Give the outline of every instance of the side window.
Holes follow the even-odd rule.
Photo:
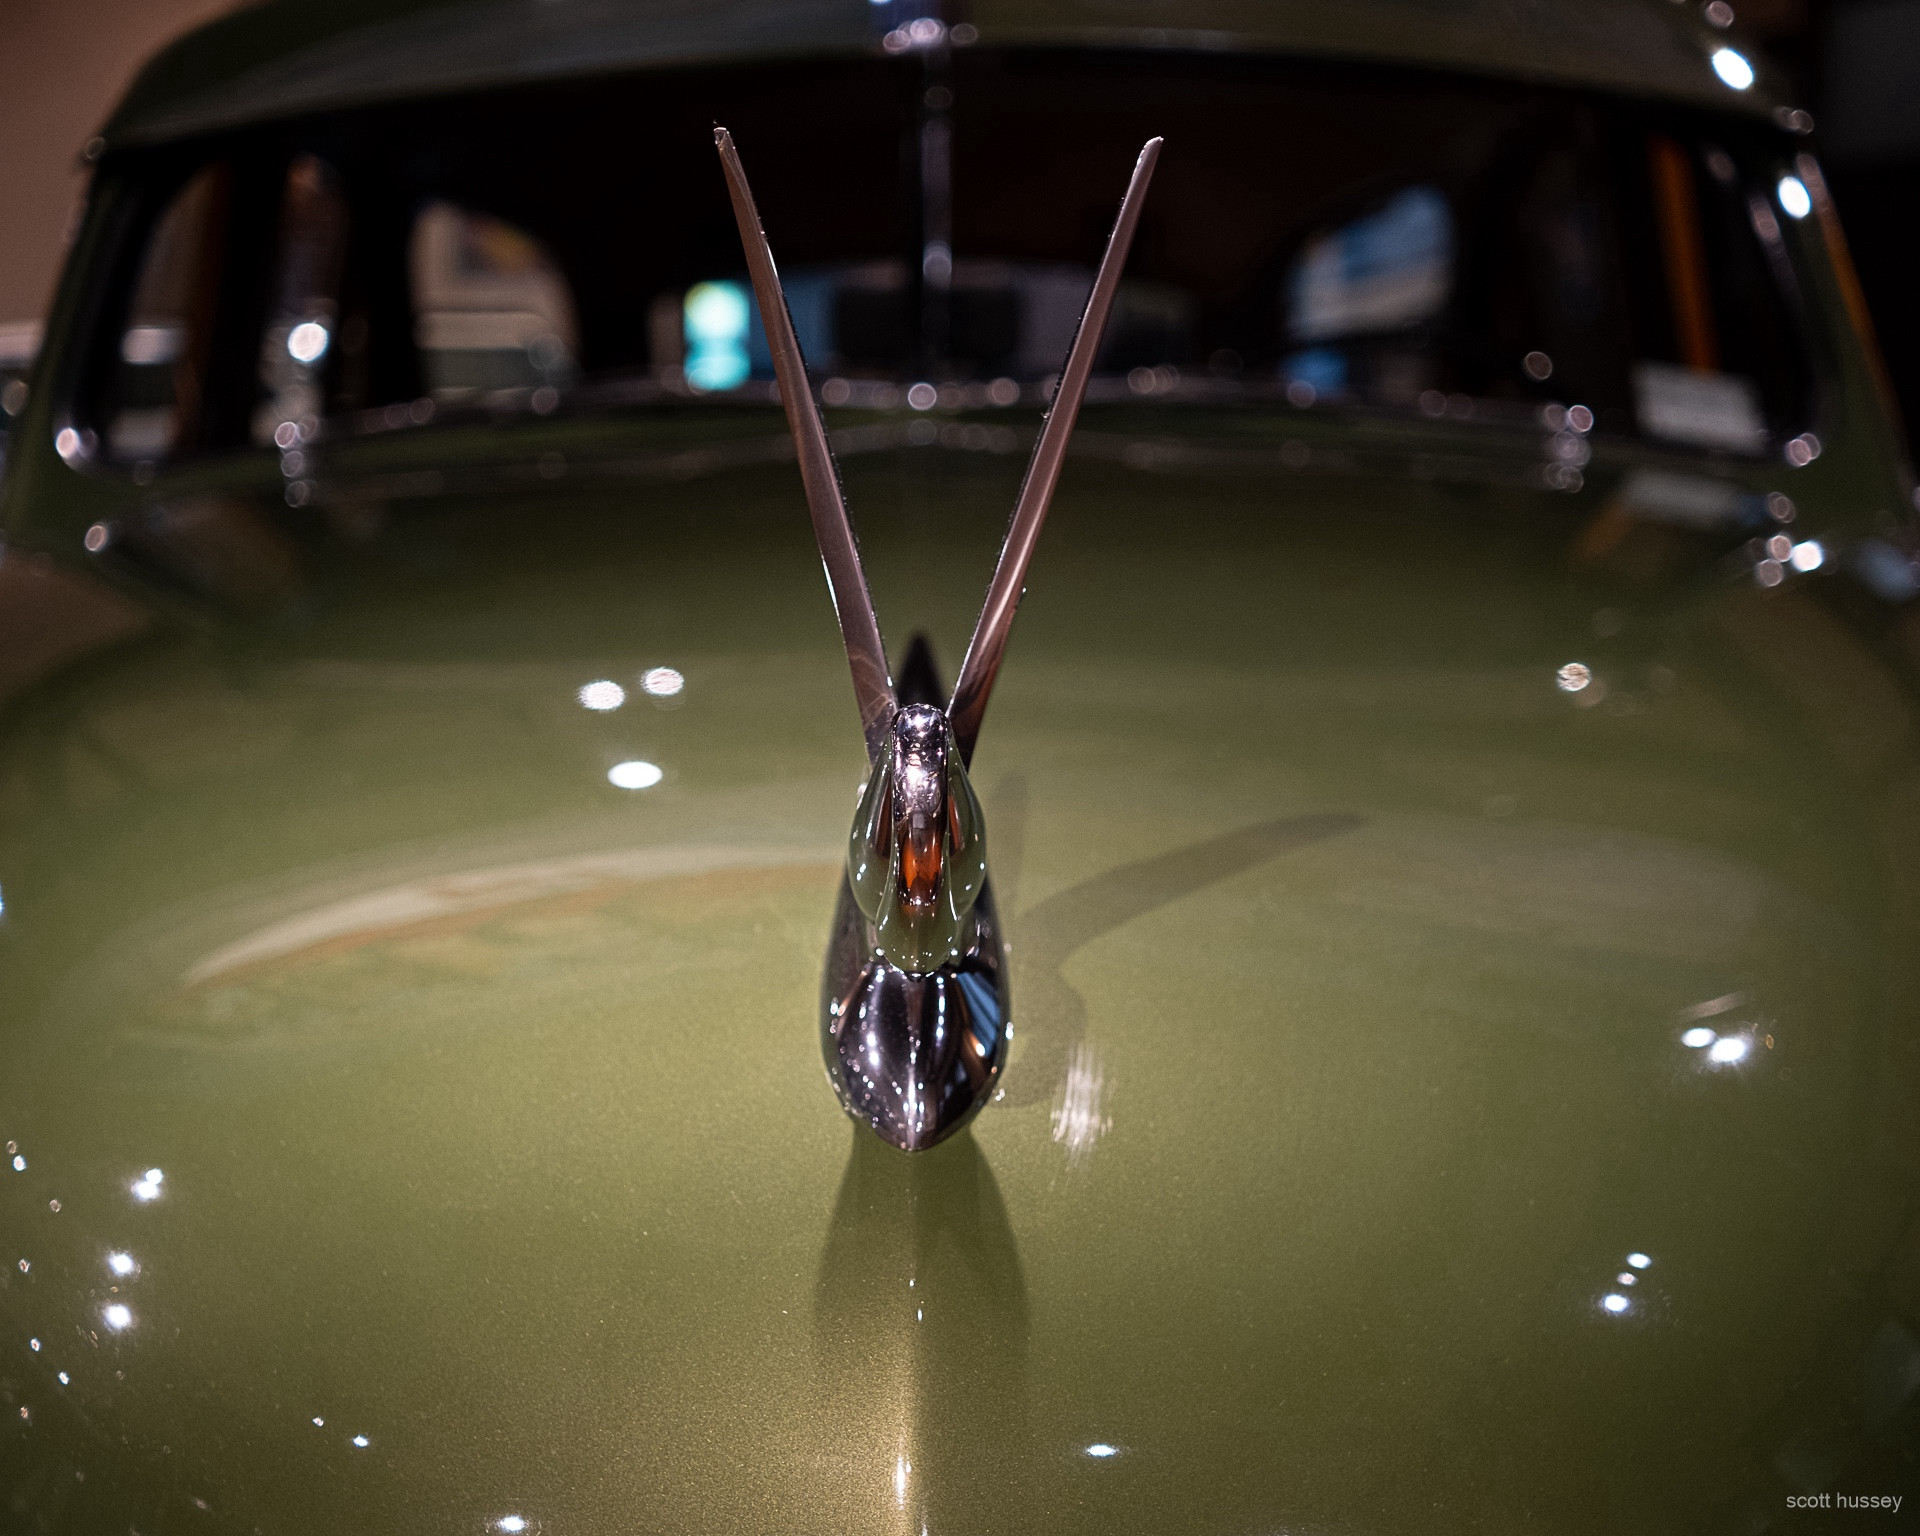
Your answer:
[[[1445,311],[1452,293],[1455,257],[1454,217],[1448,199],[1432,185],[1408,186],[1362,217],[1308,238],[1288,270],[1283,298],[1287,341],[1295,348],[1282,362],[1282,371],[1295,400],[1352,394],[1394,403],[1410,402],[1435,382],[1431,326]]]
[[[1711,145],[1625,123],[1613,133],[1592,131],[1542,149],[1526,146],[1527,167],[1510,200],[1491,199],[1499,209],[1481,287],[1491,302],[1467,317],[1467,330],[1484,330],[1495,342],[1474,378],[1489,389],[1512,388],[1521,372],[1549,397],[1590,407],[1601,430],[1680,448],[1753,456],[1803,428],[1811,390],[1810,368],[1789,295],[1755,232],[1750,185],[1730,155]]]
[[[179,190],[151,228],[111,370],[106,408],[101,414],[108,457],[123,463],[163,459],[193,438],[210,356],[230,198],[230,175],[223,165],[202,170]]]
[[[1489,196],[1494,230],[1473,302],[1461,318],[1461,330],[1487,335],[1492,348],[1470,375],[1482,390],[1587,405],[1607,433],[1629,431],[1633,329],[1622,278],[1617,211],[1603,156],[1577,132],[1544,134],[1518,148],[1509,177],[1497,177]]]
[[[1752,378],[1724,367],[1697,177],[1691,156],[1673,139],[1656,134],[1648,139],[1648,166],[1670,321],[1668,358],[1642,358],[1634,364],[1633,379],[1637,423],[1648,436],[1686,445],[1752,453],[1765,451],[1767,432],[1758,386]]]
[[[416,334],[427,389],[438,400],[459,400],[505,390],[556,390],[570,384],[577,374],[578,336],[573,297],[556,264],[538,240],[507,222],[446,202],[433,202],[422,210],[414,226],[410,254]],[[534,400],[537,409],[557,395]]]
[[[325,409],[324,383],[337,323],[340,274],[346,239],[347,214],[337,175],[326,163],[311,155],[299,155],[289,165],[281,206],[276,260],[260,346],[258,368],[259,398],[251,422],[253,440],[262,445],[312,435]]]
[[[1752,228],[1748,203],[1735,162],[1722,149],[1687,145],[1657,132],[1645,140],[1646,172],[1657,253],[1642,259],[1643,269],[1658,270],[1665,303],[1649,305],[1639,356],[1632,370],[1636,422],[1645,436],[1679,445],[1749,454],[1766,452],[1772,438],[1796,431],[1806,410],[1806,366]]]
[[[288,423],[308,435],[325,412],[324,373],[330,357],[347,216],[337,177],[321,160],[301,154],[288,163],[255,163],[240,171],[223,162],[202,169],[180,187],[148,229],[112,361],[99,380],[91,413],[110,461],[141,466],[172,458],[191,449],[275,442]]]
[[[1751,182],[1725,150],[1629,124],[1610,132],[1587,121],[1570,132],[1536,131],[1518,137],[1476,180],[1447,194],[1428,181],[1405,185],[1355,218],[1321,228],[1296,246],[1281,285],[1282,377],[1296,406],[1327,397],[1471,418],[1479,401],[1585,404],[1603,431],[1706,452],[1759,455],[1804,428],[1812,394],[1811,370],[1780,261],[1769,259]]]

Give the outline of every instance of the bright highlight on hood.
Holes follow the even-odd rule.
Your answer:
[[[642,760],[629,760],[616,765],[607,773],[608,781],[617,787],[630,790],[642,790],[658,784],[663,778],[663,771],[658,765]]]
[[[605,679],[588,682],[578,690],[578,700],[583,707],[591,711],[605,712],[617,709],[626,701],[626,692],[618,683]]]

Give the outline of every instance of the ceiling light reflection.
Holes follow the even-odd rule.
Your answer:
[[[1811,198],[1807,187],[1798,177],[1789,175],[1779,179],[1776,190],[1778,200],[1784,212],[1797,221],[1807,218],[1812,208]]]
[[[1737,1063],[1745,1058],[1750,1050],[1750,1042],[1743,1036],[1728,1036],[1717,1039],[1708,1051],[1709,1059],[1718,1064],[1730,1064]]]
[[[317,361],[327,350],[331,337],[325,325],[311,320],[292,327],[287,340],[287,351],[296,362],[309,365]]]
[[[1602,1298],[1601,1305],[1607,1312],[1617,1315],[1627,1311],[1630,1304],[1628,1298],[1617,1293],[1609,1293]]]
[[[107,1305],[102,1315],[107,1326],[114,1331],[123,1331],[133,1324],[133,1315],[126,1305],[119,1303]]]
[[[603,679],[587,683],[578,690],[578,700],[583,707],[591,711],[604,712],[618,709],[626,701],[626,692],[618,683]]]
[[[1792,546],[1789,556],[1789,562],[1795,570],[1804,573],[1818,569],[1825,563],[1825,553],[1823,545],[1818,540],[1808,540]]]
[[[1728,88],[1738,91],[1745,91],[1754,84],[1755,72],[1749,60],[1741,53],[1733,49],[1723,47],[1712,53],[1710,62],[1716,74]]]
[[[1711,1045],[1717,1037],[1715,1030],[1705,1026],[1696,1026],[1685,1031],[1680,1038],[1683,1045],[1691,1049],[1700,1049]]]
[[[658,785],[664,776],[663,771],[658,765],[642,760],[630,760],[617,764],[609,770],[607,776],[610,783],[619,788],[630,790],[642,790]]]
[[[641,676],[641,688],[651,697],[660,698],[677,696],[684,689],[684,676],[673,667],[659,666],[648,670]]]
[[[1083,1043],[1074,1047],[1069,1058],[1067,1076],[1053,1104],[1051,1118],[1051,1138],[1065,1147],[1069,1165],[1074,1166],[1084,1161],[1100,1138],[1111,1130],[1111,1116],[1103,1112],[1104,1075],[1096,1048]]]
[[[1096,1443],[1086,1447],[1085,1454],[1098,1459],[1104,1459],[1114,1457],[1119,1453],[1117,1447],[1106,1443]]]
[[[1641,1270],[1649,1268],[1652,1263],[1650,1256],[1643,1252],[1636,1251],[1627,1255],[1626,1263],[1634,1269]]]
[[[132,1255],[123,1251],[115,1251],[108,1254],[106,1262],[111,1272],[117,1276],[124,1277],[133,1275],[139,1267]]]

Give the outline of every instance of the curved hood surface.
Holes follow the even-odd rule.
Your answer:
[[[1910,630],[1861,627],[1842,582],[1794,578],[1766,592],[1654,528],[1596,555],[1594,495],[1076,466],[1064,484],[975,766],[1013,959],[1014,1045],[1003,1093],[955,1143],[909,1158],[848,1124],[822,1077],[816,1031],[820,968],[863,756],[843,661],[791,468],[775,463],[639,491],[541,489],[381,504],[275,624],[129,640],[15,705],[0,751],[0,1121],[12,1170],[0,1170],[0,1372],[13,1529],[174,1531],[1320,1531],[1760,1529],[1806,1486],[1898,1492],[1915,1399],[1912,967],[1920,801]],[[956,663],[1018,473],[1015,461],[927,448],[854,462],[848,487],[892,645],[921,628]],[[665,665],[685,688],[654,699],[638,678]],[[618,709],[581,707],[593,680],[625,690]],[[662,770],[648,788],[609,782],[630,761]]]

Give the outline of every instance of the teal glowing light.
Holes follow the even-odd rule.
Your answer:
[[[734,282],[717,281],[699,283],[688,290],[683,303],[684,334],[686,345],[685,375],[688,385],[700,391],[715,391],[736,388],[749,374],[748,340],[750,324],[750,308],[745,288]]]

